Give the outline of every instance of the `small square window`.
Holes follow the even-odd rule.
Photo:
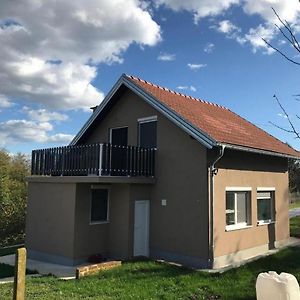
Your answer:
[[[249,225],[251,222],[251,217],[250,196],[250,192],[248,191],[227,191],[226,194],[226,226],[227,228],[234,227],[241,227]]]
[[[90,222],[92,223],[96,223],[107,222],[108,220],[108,189],[92,189],[91,192],[91,201]]]
[[[274,197],[275,198],[274,191],[257,191],[257,215],[258,223],[264,224],[265,223],[269,223],[275,220]]]

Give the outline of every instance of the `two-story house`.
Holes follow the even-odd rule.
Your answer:
[[[27,214],[26,245],[30,258],[71,265],[83,262],[91,255],[99,253],[110,258],[127,259],[137,256],[144,256],[176,262],[199,268],[218,268],[265,253],[272,248],[285,245],[289,239],[288,194],[288,158],[300,158],[298,152],[223,106],[190,97],[130,76],[122,75],[79,132],[69,146],[32,151],[32,174],[29,178],[29,193]]]

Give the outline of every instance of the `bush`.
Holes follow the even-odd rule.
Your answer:
[[[24,155],[19,153],[13,156],[4,150],[0,150],[0,247],[11,245],[16,243],[20,243],[24,241],[25,223],[27,196],[27,189],[26,178],[29,174],[29,159]]]

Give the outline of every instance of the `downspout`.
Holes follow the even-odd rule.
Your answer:
[[[209,207],[210,215],[210,222],[209,231],[210,235],[209,240],[209,264],[211,268],[213,268],[214,258],[214,250],[215,246],[214,241],[214,176],[217,175],[218,170],[219,169],[215,168],[215,164],[223,157],[225,149],[225,145],[220,146],[220,152],[219,154],[211,164],[209,168],[210,191]]]

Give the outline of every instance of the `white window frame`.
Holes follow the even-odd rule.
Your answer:
[[[227,191],[238,192],[250,192],[252,191],[252,187],[226,187],[226,193]]]
[[[145,117],[137,119],[138,125],[138,145],[140,148],[140,124],[153,122],[157,122],[158,119],[156,115],[154,116]],[[157,149],[157,147],[153,148],[156,149]]]
[[[90,195],[90,199],[89,216],[89,225],[94,225],[105,224],[109,223],[110,219],[109,217],[110,207],[110,187],[108,186],[92,185],[90,191],[91,189]],[[93,221],[91,220],[92,212],[92,190],[94,189],[103,189],[108,191],[107,202],[107,219],[104,221]]]
[[[140,123],[143,123],[157,121],[157,119],[158,119],[156,115],[154,116],[145,117],[141,118],[140,118],[136,120]]]
[[[225,220],[226,228],[225,226],[226,231],[236,230],[240,229],[244,229],[252,227],[251,223],[252,213],[251,206],[252,188],[250,187],[226,187],[225,190]],[[237,193],[240,192],[244,192],[248,193],[248,195],[249,199],[246,199],[246,205],[247,213],[249,213],[249,216],[247,216],[248,222],[245,222],[237,223]],[[226,217],[227,213],[226,204],[227,199],[226,198],[226,192],[233,192],[234,194],[234,214],[235,224],[229,225],[226,224]]]
[[[275,187],[258,187],[257,190],[256,200],[257,202],[257,225],[265,225],[275,223]],[[271,203],[271,219],[265,220],[259,220],[258,217],[258,201],[262,199],[270,199]],[[272,197],[259,197],[258,194],[260,192],[270,192],[270,196]]]

